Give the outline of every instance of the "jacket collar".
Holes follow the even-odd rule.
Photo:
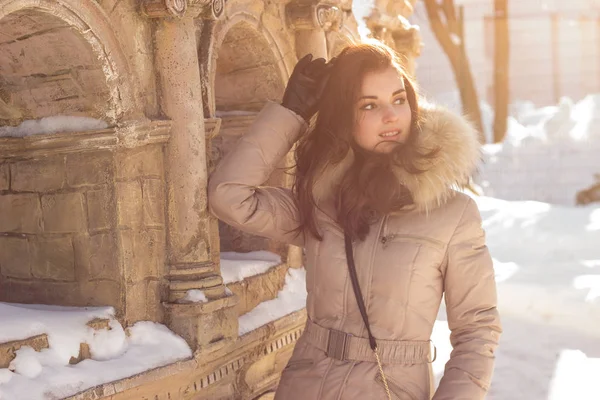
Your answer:
[[[411,173],[399,167],[393,171],[399,183],[404,185],[410,191],[416,208],[425,211],[429,211],[442,205],[454,194],[456,189],[466,184],[481,158],[480,147],[477,132],[471,123],[467,119],[440,106],[426,103],[420,103],[421,123],[421,131],[416,140],[415,145],[425,152],[439,147],[439,151],[434,158],[420,161],[416,166],[425,172],[418,174]],[[322,205],[331,198],[336,191],[346,171],[353,163],[354,155],[351,149],[343,160],[338,164],[327,167],[321,176],[315,183],[313,192],[316,203]]]

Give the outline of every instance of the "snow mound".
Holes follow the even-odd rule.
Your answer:
[[[129,329],[129,337],[125,332],[119,322],[114,319],[114,311],[111,307],[83,308],[0,303],[0,342],[23,339],[44,333],[48,336],[49,348],[37,352],[29,346],[20,347],[8,368],[0,369],[0,399],[25,399],[32,400],[67,397],[94,386],[128,377],[150,369],[169,364],[179,360],[191,357],[192,353],[186,342],[163,325],[152,322],[138,322]],[[78,356],[80,343],[88,343],[92,358],[73,365],[69,364],[70,358]],[[85,324],[95,318],[108,318],[110,329],[96,331]]]
[[[511,105],[511,117],[509,117],[507,134],[503,143],[484,145],[484,159],[477,181],[487,196],[511,200],[536,200],[554,204],[569,205],[575,204],[576,192],[591,186],[595,182],[594,173],[600,173],[600,164],[598,160],[600,153],[600,94],[592,94],[575,104],[570,98],[563,98],[557,106],[537,108],[530,102],[519,102]],[[493,115],[490,107],[488,115],[484,117],[488,126],[486,130],[491,131],[491,123]]]

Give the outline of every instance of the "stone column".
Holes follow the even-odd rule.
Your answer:
[[[202,93],[194,18],[205,15],[207,11],[214,14],[214,2],[205,2],[177,0],[146,1],[144,11],[150,17],[157,18],[155,33],[155,57],[160,86],[160,103],[162,110],[172,122],[172,130],[166,153],[168,235],[167,240],[167,258],[169,274],[169,295],[166,320],[171,329],[185,338],[192,347],[201,347],[222,339],[237,337],[237,316],[233,307],[238,298],[227,295],[218,269],[219,237],[216,220],[209,215],[207,205],[207,166],[205,128],[202,99]],[[202,290],[208,299],[208,303],[188,303],[184,298],[189,290]]]
[[[310,3],[306,4],[296,3],[289,3],[286,7],[286,18],[288,27],[294,31],[295,37],[295,50],[298,60],[310,52],[314,59],[321,57],[327,59],[329,58],[326,35],[326,31],[333,30],[338,30],[342,27],[343,21],[343,12],[339,6],[337,0],[334,1]],[[303,249],[295,246],[290,246],[288,250],[287,264],[293,268],[300,268],[303,264]],[[294,164],[291,157],[288,161],[288,165]]]
[[[305,4],[291,3],[286,6],[286,16],[289,27],[295,31],[295,46],[296,54],[299,59],[311,52],[315,58],[323,57],[327,59],[328,55],[325,31],[330,30],[339,30],[343,23],[343,12],[336,2],[320,2],[322,3]]]

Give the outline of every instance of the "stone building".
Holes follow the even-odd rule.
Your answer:
[[[305,311],[296,312],[239,337],[238,317],[275,296],[282,287],[287,269],[301,267],[301,250],[242,233],[217,221],[207,213],[206,186],[210,170],[244,132],[266,101],[280,99],[296,60],[308,52],[328,59],[350,42],[360,40],[350,1],[173,0],[0,0],[0,127],[53,116],[79,116],[105,121],[101,129],[81,129],[23,137],[0,137],[0,301],[75,306],[113,306],[124,327],[141,320],[159,321],[184,338],[195,352],[194,358],[114,383],[103,385],[73,397],[81,399],[164,399],[268,398],[303,328]],[[409,60],[419,53],[418,32],[405,21],[415,0],[400,2],[382,0],[368,24],[376,36],[397,47]],[[226,293],[219,267],[221,251],[245,252],[265,249],[281,255],[284,262],[264,273],[229,287],[233,293]],[[202,289],[208,298],[208,303],[183,303],[182,298],[191,289]],[[280,172],[271,178],[271,184],[290,185],[289,176]]]

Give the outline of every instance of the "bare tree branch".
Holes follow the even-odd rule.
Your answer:
[[[423,0],[424,2],[431,28],[436,38],[449,59],[456,82],[459,89],[463,111],[471,120],[475,125],[480,135],[481,143],[485,142],[481,112],[479,104],[478,96],[464,45],[462,22],[456,14],[456,9],[452,0],[445,0],[441,7],[436,0]],[[441,16],[447,14],[447,23],[443,24]],[[452,35],[457,35],[459,40],[453,40]],[[454,24],[454,32],[449,28]]]

